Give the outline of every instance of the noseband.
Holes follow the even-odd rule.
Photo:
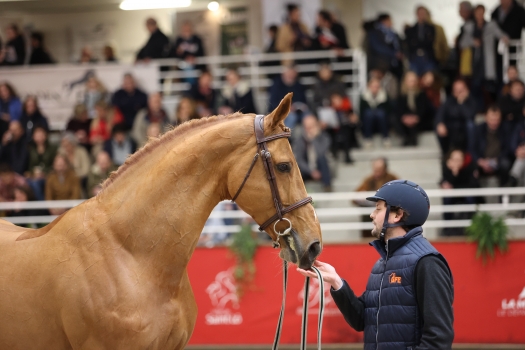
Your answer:
[[[251,173],[259,157],[261,158],[265,169],[270,186],[274,204],[276,209],[276,214],[264,222],[259,228],[260,232],[264,230],[273,223],[276,236],[274,243],[274,247],[280,247],[279,238],[288,235],[292,229],[292,222],[284,217],[284,215],[304,205],[312,202],[312,197],[307,197],[285,208],[281,201],[276,181],[276,177],[271,154],[268,149],[267,142],[282,138],[289,138],[292,132],[288,131],[266,137],[264,137],[264,115],[256,115],[254,122],[254,127],[257,146],[258,150],[254,157],[247,173],[238,190],[232,199],[232,202],[235,202]],[[276,231],[276,225],[281,221],[287,221],[290,226],[282,232]]]

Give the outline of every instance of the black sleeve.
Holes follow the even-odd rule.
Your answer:
[[[337,306],[343,315],[346,321],[351,327],[357,331],[364,331],[364,311],[365,311],[364,294],[358,298],[343,278],[343,286],[338,290],[330,289],[331,295]]]
[[[453,319],[453,292],[452,277],[446,264],[439,256],[432,255],[421,258],[416,267],[415,276],[415,287],[418,307],[421,315],[423,325],[421,343],[415,348],[419,350],[434,349],[451,349],[452,343],[454,338]]]

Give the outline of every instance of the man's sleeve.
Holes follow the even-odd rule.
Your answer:
[[[339,290],[330,289],[331,295],[337,306],[343,315],[346,321],[351,327],[357,331],[364,331],[364,317],[365,305],[363,296],[357,297],[347,283],[343,278],[343,285]]]
[[[453,290],[452,277],[445,262],[438,256],[431,255],[422,258],[416,266],[415,285],[418,306],[422,320],[423,325],[421,343],[415,348],[419,350],[436,349],[451,349],[452,343],[454,338],[453,319]]]

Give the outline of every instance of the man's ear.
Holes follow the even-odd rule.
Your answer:
[[[288,93],[281,101],[279,105],[265,118],[265,130],[272,130],[281,124],[284,125],[284,121],[288,115],[290,111],[292,102],[293,93]]]

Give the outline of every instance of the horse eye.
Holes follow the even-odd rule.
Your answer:
[[[283,172],[290,172],[291,168],[291,167],[289,163],[280,163],[276,165],[278,166],[277,167],[278,171]]]

